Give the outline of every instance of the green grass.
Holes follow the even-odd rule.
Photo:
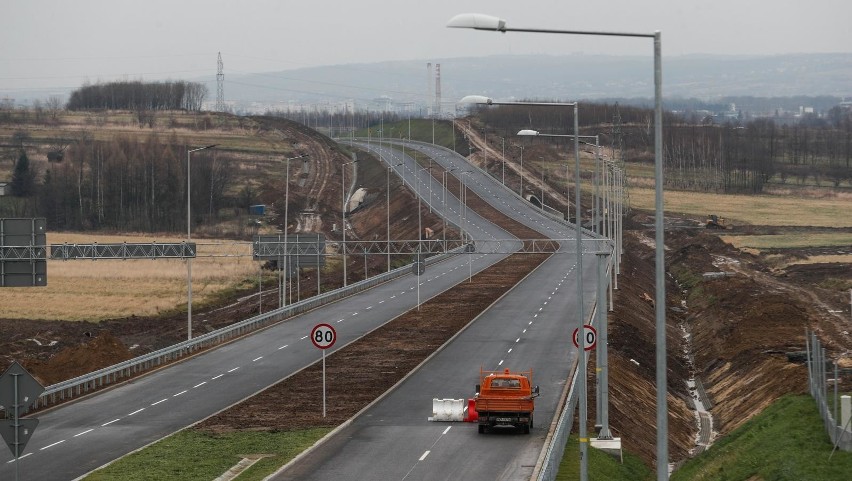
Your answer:
[[[757,416],[715,444],[706,452],[689,461],[669,479],[673,481],[687,480],[692,481],[718,480],[733,481],[760,480],[787,481],[835,481],[852,479],[852,453],[839,451],[829,461],[832,446],[812,398],[804,395],[788,395],[778,400]]]
[[[150,480],[154,481],[213,480],[240,461],[244,455],[261,454],[272,455],[262,459],[239,476],[239,481],[259,481],[285,464],[329,432],[330,428],[316,428],[311,430],[283,432],[238,432],[219,435],[205,434],[191,429],[183,430],[144,449],[121,459],[101,470],[95,472],[85,478],[89,481],[105,481],[109,480],[136,481]]]
[[[624,454],[624,464],[614,457],[599,450],[589,447],[588,452],[588,480],[593,481],[640,481],[653,479],[651,470],[637,457],[626,452]],[[556,479],[558,481],[566,481],[579,479],[579,444],[576,435],[572,435],[569,439],[565,449],[564,455]]]

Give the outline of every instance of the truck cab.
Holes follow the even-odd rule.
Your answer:
[[[484,433],[492,428],[512,427],[522,430],[527,435],[533,426],[534,399],[540,395],[538,386],[533,387],[531,383],[532,371],[512,373],[508,368],[502,371],[480,371],[480,383],[476,387],[475,404],[478,417],[478,425],[479,433]]]

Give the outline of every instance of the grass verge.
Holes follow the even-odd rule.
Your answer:
[[[242,481],[259,481],[270,474],[309,447],[329,432],[331,428],[314,428],[309,430],[268,432],[248,431],[213,435],[189,429],[181,431],[146,448],[123,458],[83,479],[90,481],[120,480],[125,481],[181,481],[189,479],[215,479],[244,458],[253,455],[266,455],[238,477]]]
[[[738,481],[754,480],[797,481],[801,480],[818,481],[832,481],[849,479],[852,472],[852,453],[837,451],[829,461],[832,446],[812,398],[805,395],[788,395],[779,399],[760,414],[715,444],[706,452],[689,461],[672,475],[671,481],[688,480],[693,481],[716,480]]]
[[[651,480],[653,473],[639,458],[626,452],[624,454],[624,464],[614,457],[599,450],[589,447],[588,452],[588,477],[590,481],[638,481]],[[577,435],[571,435],[565,448],[565,452],[556,477],[556,481],[566,481],[579,479],[579,445]]]

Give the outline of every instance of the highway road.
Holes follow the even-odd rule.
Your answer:
[[[41,421],[18,464],[21,480],[74,479],[117,458],[236,403],[320,359],[321,353],[306,339],[311,327],[321,322],[333,323],[338,332],[339,340],[332,352],[416,305],[416,277],[409,275],[291,319],[253,335],[108,390],[37,415]],[[473,372],[464,367],[464,383],[442,385],[442,390],[427,395],[426,409],[415,417],[409,412],[406,418],[420,427],[429,413],[432,397],[463,397],[470,394],[480,364],[486,367],[498,365],[502,349],[507,359],[522,359],[536,370],[536,380],[547,394],[543,395],[537,411],[537,427],[529,439],[542,437],[548,409],[566,378],[568,358],[562,341],[557,342],[553,360],[535,359],[551,349],[545,338],[549,328],[555,336],[564,334],[558,323],[541,323],[535,333],[522,339],[521,318],[529,317],[532,307],[528,298],[509,303],[503,310],[517,313],[517,322],[500,321],[503,337],[473,342],[485,350],[468,356],[476,359]],[[458,256],[430,267],[420,279],[421,298],[425,300],[466,279],[469,269],[474,273],[500,260],[519,242],[506,242],[497,253],[480,252]],[[553,292],[554,302],[540,300],[541,318],[560,318],[565,322],[562,298],[570,283],[569,256],[557,255],[563,261],[551,268],[541,268],[536,293]],[[463,225],[474,239],[510,239],[509,234],[469,211]],[[422,199],[429,199],[427,172],[415,170],[413,158],[405,157],[405,182],[417,186]],[[505,212],[543,226],[549,225],[518,199],[505,199]],[[475,171],[465,176],[472,189],[486,199],[495,187],[490,179]],[[437,203],[433,190],[433,210],[446,211],[449,219],[458,219],[460,205],[459,200],[448,194],[446,205]],[[14,459],[7,449],[0,452],[0,479],[14,479]],[[554,225],[551,232],[542,232],[555,238],[565,238],[565,226]],[[554,361],[561,366],[553,374],[537,366]],[[510,446],[517,448],[517,437],[495,437]],[[454,439],[462,430],[456,425],[443,438]],[[460,158],[449,157],[447,162],[461,166]],[[440,182],[432,180],[432,189],[440,189]],[[448,152],[435,150],[435,156],[446,156]],[[481,320],[470,333],[487,324]],[[435,430],[439,425],[430,424],[422,429]],[[536,446],[530,446],[527,457],[532,456]],[[398,390],[393,395],[405,395],[405,390]],[[566,277],[561,287],[556,279]],[[510,340],[509,329],[517,331]]]
[[[508,480],[529,479],[539,455],[576,355],[570,339],[577,317],[576,283],[578,279],[572,241],[563,242],[562,254],[555,254],[480,317],[447,346],[385,397],[324,443],[277,475],[275,480],[354,480],[369,479],[398,480]],[[534,369],[533,382],[541,387],[542,394],[536,403],[535,426],[529,436],[509,431],[479,435],[475,424],[430,422],[432,398],[468,398],[473,395],[480,367],[489,370],[508,368],[515,370]],[[482,198],[509,215],[552,238],[572,240],[575,231],[538,213],[533,207],[505,189],[487,174],[475,171],[469,184]],[[463,158],[445,149],[410,142],[407,146],[427,154],[447,168],[469,170]],[[594,301],[595,254],[584,254],[584,302],[587,315]],[[370,149],[389,155],[383,149],[372,144]]]

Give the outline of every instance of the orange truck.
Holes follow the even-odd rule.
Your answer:
[[[522,430],[527,435],[533,427],[534,399],[539,396],[539,387],[531,385],[532,371],[511,373],[509,369],[501,371],[486,371],[480,370],[480,383],[476,386],[475,409],[478,416],[478,433],[484,433],[492,428],[501,427],[512,427]]]

